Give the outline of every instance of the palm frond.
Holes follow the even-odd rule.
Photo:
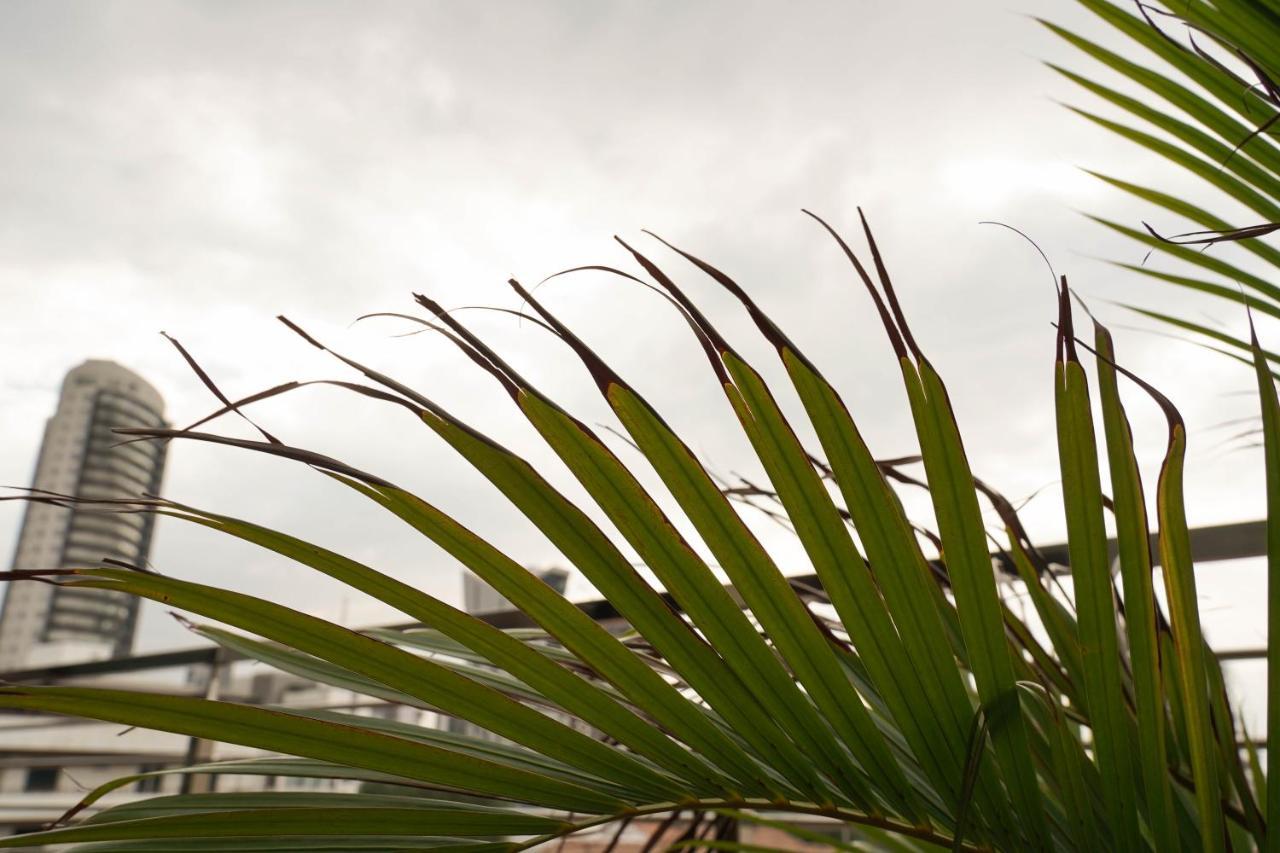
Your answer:
[[[63,842],[85,850],[516,850],[637,821],[673,828],[679,814],[695,815],[673,849],[740,849],[721,829],[734,817],[765,824],[804,815],[843,823],[869,844],[978,850],[1220,849],[1271,839],[1264,810],[1278,798],[1235,747],[1234,717],[1199,626],[1180,480],[1185,437],[1178,414],[1158,392],[1120,366],[1107,330],[1094,326],[1106,452],[1116,495],[1104,500],[1088,382],[1072,330],[1070,292],[1061,282],[1056,377],[1059,445],[1075,600],[1054,586],[1012,503],[972,473],[944,382],[913,335],[885,262],[864,219],[870,266],[827,225],[881,318],[907,391],[927,483],[873,456],[839,390],[731,276],[679,248],[678,256],[736,298],[780,360],[800,409],[788,412],[768,382],[693,299],[693,289],[629,246],[628,255],[674,306],[724,393],[728,414],[768,478],[756,487],[788,522],[822,588],[797,586],[740,515],[725,488],[640,391],[527,290],[513,285],[528,306],[575,353],[664,492],[659,493],[608,448],[597,432],[539,390],[477,333],[425,296],[416,300],[480,371],[495,381],[582,487],[591,504],[572,501],[531,464],[418,391],[351,357],[332,354],[362,378],[331,383],[408,412],[485,477],[597,587],[631,626],[628,636],[612,634],[497,547],[392,480],[276,439],[246,440],[190,428],[126,430],[133,439],[199,441],[295,461],[357,492],[492,585],[537,626],[505,632],[369,565],[261,525],[166,499],[107,501],[116,512],[155,512],[279,554],[395,608],[418,627],[355,632],[261,597],[114,565],[4,574],[0,579],[110,590],[165,603],[192,616],[188,628],[229,651],[318,683],[471,723],[484,737],[336,710],[275,707],[87,687],[0,684],[0,709],[92,718],[250,747],[271,755],[171,772],[348,779],[370,784],[378,793],[293,795],[271,790],[169,796],[109,805],[135,775],[99,787],[46,833],[0,840],[0,847]],[[1133,380],[1167,412],[1170,440],[1158,489],[1161,564],[1169,592],[1167,618],[1150,580],[1154,565],[1132,437],[1117,387]],[[1022,619],[997,580],[982,502],[994,506],[1009,543],[1001,555],[1028,592],[1036,615]],[[941,554],[927,556],[896,487],[928,488]],[[1112,511],[1120,534],[1123,608],[1114,593],[1102,521]],[[227,414],[309,386],[292,382],[233,403],[201,372]],[[648,583],[623,549],[633,549],[663,588]],[[812,429],[823,456],[811,454],[797,436]],[[36,492],[25,499],[65,504],[76,499]],[[601,510],[621,538],[591,520]],[[333,352],[290,321],[310,346]]]
[[[1100,179],[1157,207],[1159,215],[1141,229],[1102,220],[1103,224],[1144,244],[1159,258],[1190,264],[1213,273],[1219,281],[1190,278],[1175,270],[1146,268],[1146,261],[1135,270],[1151,278],[1239,302],[1247,300],[1262,313],[1280,317],[1280,291],[1257,266],[1280,269],[1280,252],[1271,241],[1280,224],[1280,125],[1280,90],[1275,83],[1280,51],[1280,17],[1272,5],[1244,0],[1191,0],[1160,7],[1145,2],[1121,3],[1110,0],[1079,0],[1083,5],[1141,51],[1136,59],[1046,20],[1042,24],[1102,67],[1135,87],[1133,95],[1052,62],[1050,68],[1127,117],[1129,124],[1071,105],[1075,113],[1143,148],[1217,191],[1218,198],[1247,211],[1244,218],[1224,216],[1147,186],[1094,172]],[[1184,319],[1163,315],[1153,318],[1201,336],[1205,329]],[[1249,341],[1232,333],[1210,335],[1248,353]]]

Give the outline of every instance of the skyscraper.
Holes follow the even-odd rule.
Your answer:
[[[89,360],[70,371],[64,379],[56,413],[48,420],[33,479],[34,488],[86,498],[129,498],[158,491],[164,464],[165,444],[151,441],[122,444],[113,427],[163,425],[163,399],[157,391],[136,374],[110,361]],[[10,583],[0,611],[0,671],[125,655],[131,650],[137,615],[138,600],[116,592],[55,587],[39,583]],[[84,507],[68,508],[28,503],[13,560],[14,570],[97,565],[107,558],[137,565],[146,563],[155,517],[149,513],[116,513]]]

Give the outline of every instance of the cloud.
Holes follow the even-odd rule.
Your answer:
[[[494,385],[433,335],[391,340],[396,323],[347,324],[369,310],[411,310],[410,291],[427,291],[448,305],[518,304],[503,283],[513,273],[529,284],[572,264],[629,261],[610,236],[651,228],[736,274],[840,385],[874,448],[885,456],[913,451],[909,420],[882,333],[837,250],[797,209],[811,206],[854,235],[857,204],[868,209],[921,341],[948,376],[977,470],[1016,496],[1055,480],[1050,387],[1052,298],[1039,257],[1015,236],[977,221],[999,219],[1031,233],[1084,293],[1099,300],[1153,291],[1089,257],[1140,258],[1138,250],[1086,223],[1073,207],[1135,222],[1141,208],[1075,171],[1080,164],[1162,179],[1174,190],[1199,188],[1054,105],[1045,95],[1091,103],[1037,64],[1042,56],[1079,62],[1032,23],[995,4],[775,3],[94,3],[7,2],[0,16],[0,289],[9,357],[0,374],[0,474],[7,483],[25,483],[62,373],[88,356],[119,359],[161,387],[175,422],[202,416],[214,404],[156,332],[175,333],[233,395],[292,379],[346,375],[273,321],[283,311],[329,343],[394,371],[529,456],[571,495],[581,493]],[[458,568],[424,540],[305,468],[185,443],[172,448],[167,495],[313,537],[454,601],[459,595]],[[440,442],[401,413],[333,390],[308,390],[259,408],[261,420],[283,436],[410,485],[529,564],[556,562],[554,549]],[[656,402],[718,471],[752,471],[746,445],[686,329],[653,294],[596,275],[553,282],[538,293]],[[355,624],[391,616],[313,574],[197,529],[163,521],[152,558],[162,571],[268,595]],[[1194,427],[1248,411],[1217,389],[1249,381],[1189,347],[1125,334],[1121,357],[1176,393]],[[589,423],[609,416],[579,365],[541,331],[497,315],[460,314]],[[1257,478],[1245,454],[1200,455],[1191,484],[1205,490],[1192,518],[1200,524],[1256,512]],[[669,254],[645,242],[772,377],[779,372],[735,304]],[[143,647],[186,642],[156,607],[144,618]],[[1054,500],[1043,496],[1028,511],[1045,539],[1062,535]],[[1136,401],[1135,422],[1154,448],[1162,442],[1159,417]],[[792,566],[804,564],[795,544],[762,523],[761,532]],[[1091,28],[1080,10],[1041,3],[1054,18]],[[17,531],[18,508],[2,506],[0,538]]]

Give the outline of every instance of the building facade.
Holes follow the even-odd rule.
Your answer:
[[[163,398],[139,376],[111,361],[89,360],[70,371],[64,380],[56,411],[47,423],[32,483],[35,489],[93,499],[135,498],[144,493],[158,493],[164,465],[165,444],[151,441],[123,444],[113,428],[129,426],[159,426],[163,424]],[[61,588],[39,583],[9,584],[0,613],[0,672],[35,666],[43,666],[127,655],[131,651],[138,609],[138,600],[112,591]],[[28,503],[12,564],[15,570],[97,565],[109,560],[144,566],[150,547],[154,517],[151,513],[121,513],[90,507],[69,508]]]
[[[151,773],[110,794],[103,803],[116,804],[157,796],[215,791],[226,793],[260,791],[355,793],[361,783],[338,779],[228,773],[216,776],[177,774],[174,770],[197,763],[230,761],[266,757],[266,752],[248,747],[205,741],[170,733],[66,717],[0,712],[0,838],[37,831],[64,815],[95,786],[122,777]],[[221,664],[209,653],[207,663],[175,665],[161,654],[55,667],[33,677],[34,681],[120,690],[141,690],[256,705],[285,706],[301,710],[326,709],[434,727],[435,715],[418,709],[370,702],[349,692],[278,671],[265,671],[250,660]],[[47,849],[33,846],[21,849],[35,851]],[[103,802],[87,809],[91,815]]]
[[[463,577],[463,597],[465,610],[474,615],[496,613],[515,609],[513,604],[489,584],[470,572],[464,572]],[[529,570],[533,574],[546,583],[561,595],[565,595],[570,572],[562,568],[551,567]]]

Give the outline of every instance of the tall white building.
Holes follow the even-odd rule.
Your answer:
[[[90,360],[71,370],[64,379],[56,413],[48,420],[33,479],[34,488],[87,498],[128,498],[159,491],[166,446],[152,441],[122,444],[113,427],[163,425],[163,400],[157,391],[136,374],[110,361]],[[34,582],[10,583],[0,613],[0,673],[26,667],[45,666],[125,655],[131,651],[138,607],[137,599],[110,591],[61,588]],[[28,503],[13,561],[14,570],[99,565],[107,558],[141,566],[147,560],[154,518],[150,513],[118,513]]]

